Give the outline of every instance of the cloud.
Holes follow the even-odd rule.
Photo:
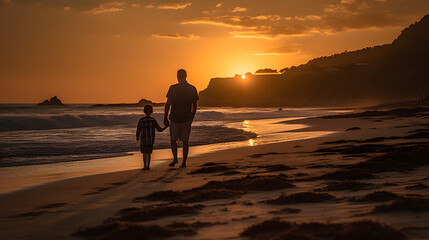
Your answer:
[[[409,4],[408,0],[308,0],[310,7],[305,4],[300,4],[295,1],[285,4],[280,0],[268,0],[261,5],[261,2],[244,0],[228,2],[219,0],[215,1],[167,0],[74,0],[10,0],[10,4],[18,5],[23,4],[36,6],[42,8],[49,8],[67,11],[73,11],[91,14],[101,14],[127,11],[128,9],[147,8],[171,10],[186,10],[186,15],[177,15],[168,21],[155,21],[158,23],[175,25],[176,24],[212,25],[227,28],[229,36],[244,38],[260,38],[273,39],[290,36],[303,35],[309,35],[315,33],[333,34],[354,29],[394,27],[402,27],[412,21],[429,7],[429,0],[413,0],[413,4]],[[148,19],[155,16],[142,14],[141,19]],[[175,14],[175,11],[170,11],[164,14]],[[0,0],[0,4],[9,1],[7,0]]]
[[[341,0],[341,3],[344,4],[350,4],[355,3],[355,0]]]
[[[283,46],[282,46],[270,49],[270,50],[266,52],[268,53],[272,53],[283,54],[287,54],[299,52],[298,51],[296,48],[289,45],[285,45]]]
[[[325,14],[321,16],[321,21],[326,25],[325,30],[338,32],[350,29],[359,29],[375,27],[379,28],[399,25],[399,16],[391,14],[386,9],[386,1],[374,0],[364,0],[360,1],[350,0],[342,0],[340,4],[328,5],[324,10]]]
[[[251,18],[243,16],[215,16],[211,17],[201,17],[195,18],[191,20],[185,20],[180,23],[183,24],[194,24],[211,25],[224,26],[228,27],[237,28],[249,27],[253,24],[250,23],[251,19]]]
[[[269,14],[270,12],[264,11],[268,14],[252,16],[238,16],[234,15],[214,16],[202,18],[195,18],[192,20],[187,20],[181,23],[204,24],[208,24],[240,29],[228,32],[234,37],[245,38],[260,38],[273,39],[287,36],[306,35],[317,33],[331,34],[354,29],[380,28],[402,26],[403,23],[409,21],[406,13],[402,13],[400,9],[397,9],[397,4],[389,4],[390,2],[386,0],[342,0],[334,4],[321,4],[318,11],[309,11],[304,15],[291,16],[278,14]],[[397,0],[405,4],[406,2],[401,0]],[[236,7],[237,10],[241,7]]]
[[[95,14],[100,14],[112,12],[119,12],[124,10],[124,8],[123,8],[125,4],[124,2],[120,2],[114,1],[115,2],[102,3],[97,6],[94,8],[88,11],[85,11],[85,13],[92,14],[97,15]]]
[[[178,10],[185,9],[187,7],[192,5],[192,3],[190,2],[184,2],[182,3],[169,3],[156,5],[152,4],[147,5],[146,8],[155,8],[159,9],[174,10]]]
[[[279,15],[270,15],[248,16],[223,15],[225,16],[198,17],[191,20],[185,20],[180,23],[183,24],[198,24],[215,25],[226,26],[236,28],[242,28],[246,27],[249,28],[253,28],[264,25],[263,22],[270,22],[274,21],[279,20]]]
[[[397,26],[399,22],[398,18],[394,16],[389,14],[367,13],[359,13],[354,15],[346,16],[340,16],[332,15],[324,17],[323,20],[328,25],[330,30],[337,32],[344,31],[350,29],[360,29],[374,27],[382,28],[383,27]]]
[[[319,20],[323,17],[315,15],[306,15],[308,16],[298,17],[300,16],[295,16],[294,19],[301,21],[314,21]],[[289,18],[288,20],[290,20]]]
[[[281,19],[282,18],[278,15],[257,15],[259,16],[251,17],[250,17],[251,19],[264,20],[275,20],[277,21]]]
[[[303,52],[299,51],[297,47],[299,46],[299,44],[293,43],[291,44],[289,44],[278,47],[272,48],[263,52],[251,53],[245,54],[247,55],[262,56],[266,56],[285,55],[298,53],[302,53]]]
[[[175,34],[152,34],[151,37],[156,38],[176,39],[196,40],[200,39],[200,37],[196,35],[192,34],[181,34],[177,33]]]
[[[247,8],[239,7],[238,6],[236,7],[231,11],[234,12],[243,12],[247,11]]]
[[[227,15],[223,16],[200,17],[190,20],[181,21],[181,24],[200,24],[221,26],[239,29],[241,31],[231,31],[230,34],[238,38],[261,38],[272,39],[289,35],[300,35],[305,34],[308,29],[302,24],[288,22],[280,23],[281,17],[277,15],[269,15],[247,16],[236,16]]]
[[[295,24],[290,25],[270,26],[259,26],[253,29],[247,29],[244,31],[231,31],[230,34],[237,38],[257,38],[274,39],[287,36],[302,36],[308,34],[309,30],[305,27],[301,25]]]

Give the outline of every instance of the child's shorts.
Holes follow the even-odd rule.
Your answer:
[[[141,151],[141,153],[152,154],[153,150],[153,145],[140,145]]]

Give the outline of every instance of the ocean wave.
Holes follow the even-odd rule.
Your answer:
[[[130,124],[137,124],[138,120],[143,116],[139,114],[124,114],[112,115],[90,114],[69,114],[43,115],[36,116],[32,115],[24,116],[0,116],[0,131],[33,130],[63,129],[102,126],[108,126]],[[223,118],[223,113],[212,111],[206,111],[198,113],[197,114],[195,121],[202,121],[219,120]],[[152,115],[159,120],[158,121],[162,120],[164,114],[156,113]]]
[[[0,131],[29,130],[61,129],[66,128],[91,127],[96,126],[103,126],[136,123],[140,116],[138,115],[81,115],[64,114],[60,115],[40,116],[31,117],[33,116],[22,116],[0,117]]]
[[[79,140],[79,136],[76,131],[67,132],[61,131],[61,134],[55,133],[56,130],[38,141],[24,142],[8,141],[0,142],[0,167],[18,166],[27,165],[86,160],[127,154],[128,152],[139,151],[139,144],[135,139],[135,127],[122,127],[113,128],[110,127],[103,132],[104,140],[101,141],[95,138],[89,138],[85,140]],[[255,133],[245,131],[240,129],[230,128],[222,126],[193,126],[190,142],[191,146],[203,145],[226,142],[242,141],[257,137]],[[156,134],[155,149],[170,148],[170,139],[168,131]],[[88,128],[87,131],[96,133],[100,131],[99,127],[94,128]],[[78,139],[71,144],[70,141],[61,141],[61,139],[70,139],[73,138]]]

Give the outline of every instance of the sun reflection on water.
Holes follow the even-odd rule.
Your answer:
[[[254,146],[254,140],[253,139],[249,139],[248,142],[249,147],[250,146]]]
[[[243,128],[248,128],[249,122],[248,120],[244,120],[242,124]]]

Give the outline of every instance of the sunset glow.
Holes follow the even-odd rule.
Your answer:
[[[391,42],[404,27],[417,20],[429,10],[429,1],[416,0],[411,4],[404,0],[393,1],[348,1],[330,0],[290,1],[270,0],[262,4],[258,1],[235,1],[231,2],[207,1],[178,1],[168,2],[157,0],[147,2],[123,1],[61,1],[41,0],[35,1],[12,0],[0,2],[1,21],[0,68],[0,102],[37,102],[57,94],[65,103],[92,103],[135,102],[142,98],[164,102],[168,86],[176,82],[175,73],[180,67],[188,70],[189,79],[200,91],[206,88],[212,77],[232,77],[238,72],[253,72],[265,68],[279,69],[305,63],[312,58]]]
[[[406,239],[428,239],[429,203],[427,170],[429,155],[429,0],[232,0],[0,0],[0,199],[1,235],[6,239],[212,239],[221,240],[302,239],[337,240]]]

